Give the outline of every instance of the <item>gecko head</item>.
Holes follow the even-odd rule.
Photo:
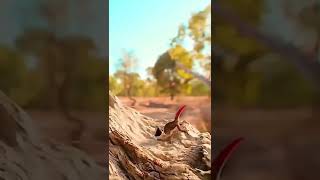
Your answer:
[[[157,137],[161,136],[161,135],[163,131],[158,127],[156,131],[155,136]]]

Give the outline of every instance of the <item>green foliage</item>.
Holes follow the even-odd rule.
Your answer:
[[[220,61],[215,62],[215,99],[225,104],[240,106],[262,106],[266,107],[283,106],[281,107],[310,105],[315,97],[315,94],[309,83],[305,81],[297,70],[289,64],[284,62],[280,57],[274,55],[255,39],[242,36],[236,30],[232,24],[228,24],[221,18],[218,15],[215,19],[215,26],[214,41],[216,46],[223,51],[222,55],[214,57]],[[263,18],[265,7],[265,0],[251,0],[245,1],[229,0],[227,1],[219,1],[219,5],[227,8],[237,15],[243,22],[239,23],[249,23],[254,28],[259,29]],[[319,14],[309,9],[299,7],[304,10],[296,17],[297,22],[306,27],[316,30],[317,23],[316,18]]]
[[[216,87],[215,98],[219,101],[230,105],[243,106],[250,106],[273,107],[279,106],[280,107],[301,106],[310,104],[315,97],[315,93],[311,86],[292,65],[285,62],[280,58],[272,55],[255,61],[246,67],[246,71],[231,71],[223,73],[223,77],[219,78],[215,81]]]
[[[143,92],[144,92],[143,95],[144,96],[149,97],[153,97],[160,96],[159,87],[157,83],[155,82],[157,81],[148,80],[144,81],[145,83],[144,89]]]
[[[26,74],[26,66],[22,59],[22,57],[12,50],[5,48],[0,48],[0,64],[1,62],[0,71],[0,76],[2,77],[0,80],[0,86],[2,90],[6,93],[9,93],[9,91],[15,88],[18,88],[21,83],[24,79],[24,75]]]
[[[138,96],[144,93],[140,91],[143,87],[143,83],[141,79],[140,78],[139,74],[135,73],[130,73],[120,70],[116,72],[115,75],[122,83],[122,88],[123,90],[121,94],[119,95],[128,96],[128,92],[126,91],[130,91],[130,94],[138,95]]]
[[[131,93],[132,96],[141,97],[155,97],[164,95],[168,95],[172,92],[163,90],[161,86],[158,85],[157,81],[150,78],[146,79],[141,79],[139,75],[135,73],[129,73],[128,76],[130,76],[130,79],[132,83],[132,88],[133,86]],[[210,88],[202,83],[201,81],[195,79],[191,81],[190,82],[190,83],[183,84],[179,92],[180,95],[193,96],[210,96]],[[124,89],[124,85],[121,79],[122,79],[122,75],[120,75],[124,72],[118,71],[113,75],[109,75],[109,90],[110,90],[115,94],[119,96],[126,96],[126,93]]]
[[[17,52],[12,51],[10,56],[6,55],[8,60],[6,60],[9,67],[5,66],[1,66],[0,70],[0,74],[9,78],[0,82],[1,89],[5,91],[9,91],[9,95],[13,98],[21,105],[32,108],[54,108],[58,106],[57,99],[62,93],[67,104],[71,108],[78,108],[90,110],[94,110],[103,108],[105,104],[105,99],[101,98],[105,96],[106,88],[101,85],[106,83],[106,71],[108,61],[97,56],[95,52],[95,45],[91,39],[81,36],[72,36],[57,37],[54,33],[39,29],[33,29],[23,33],[16,41]],[[9,84],[4,81],[8,80]],[[30,61],[30,56],[33,61]],[[0,59],[5,61],[5,58]]]
[[[281,106],[288,106],[307,105],[312,103],[315,96],[315,92],[312,88],[312,85],[308,83],[294,67],[290,64],[284,62],[280,59],[275,56],[273,61],[267,60],[259,62],[259,64],[263,64],[265,68],[270,70],[264,71],[261,77],[260,87],[258,91],[259,95],[257,99],[258,103],[264,106],[272,106],[276,105]]]
[[[193,60],[191,55],[190,54],[185,48],[180,45],[178,45],[173,48],[169,50],[169,53],[170,57],[167,57],[167,60],[171,59],[170,60],[172,61],[177,60],[181,63],[186,67],[190,69],[192,69],[193,64]],[[163,60],[162,61],[161,63],[168,63],[174,66],[169,68],[173,70],[182,78],[187,79],[192,78],[192,75],[187,73],[184,71],[180,69],[175,69],[175,63],[171,63],[167,61]]]
[[[170,49],[159,57],[152,71],[152,76],[156,79],[157,83],[161,89],[161,93],[169,94],[172,98],[178,94],[186,94],[190,95],[193,91],[193,86],[189,82],[193,79],[193,75],[185,71],[181,66],[191,70],[194,66],[196,60],[201,60],[201,64],[204,71],[211,72],[211,52],[205,52],[204,49],[211,47],[211,6],[209,5],[203,10],[197,13],[193,14],[188,23],[188,26],[182,25],[179,27],[177,36],[172,40]],[[193,49],[189,50],[183,46],[186,39],[191,39],[194,46]]]
[[[109,90],[115,94],[115,95],[119,95],[124,89],[123,85],[122,85],[120,80],[119,79],[119,78],[114,77],[116,76],[109,75]]]
[[[4,93],[8,95],[16,102],[22,105],[26,104],[34,97],[37,92],[35,89],[36,86],[29,86],[35,83],[34,82],[35,77],[32,77],[27,67],[27,65],[23,58],[24,57],[13,49],[3,48],[5,47],[0,47],[0,64],[1,62],[0,71],[0,76],[2,77],[0,80],[0,88]]]
[[[252,39],[245,37],[239,34],[232,25],[225,23],[223,19],[217,17],[215,20],[215,24],[214,28],[215,28],[214,40],[215,44],[224,49],[235,53],[241,55],[249,54],[258,52],[266,50],[265,47],[261,44]],[[255,27],[257,27],[261,21],[264,10],[264,0],[249,0],[245,1],[233,0],[224,1],[220,0],[219,4],[224,7],[230,8],[231,11],[238,15],[241,19],[247,23],[249,23]]]
[[[107,87],[103,85],[106,84],[107,79],[106,72],[107,65],[107,61],[104,59],[94,57],[88,58],[88,59],[79,63],[77,66],[77,69],[74,74],[70,86],[69,94],[70,96],[70,102],[72,102],[72,106],[84,109],[101,109],[106,105],[103,97],[105,97],[106,89]]]
[[[160,56],[155,65],[153,69],[153,75],[157,81],[158,85],[162,88],[161,91],[162,93],[169,94],[172,98],[183,91],[188,91],[186,90],[190,87],[186,85],[190,78],[186,80],[182,78],[184,74],[181,74],[181,70],[180,73],[176,69],[176,62],[171,58],[170,53],[171,52],[166,52]]]
[[[211,89],[198,80],[193,80],[190,82],[191,86],[191,90],[192,90],[190,94],[187,95],[196,96],[202,96],[206,95],[210,96],[211,94]]]
[[[159,88],[157,84],[154,80],[150,79],[143,80],[140,77],[137,73],[129,73],[124,76],[130,80],[131,92],[131,96],[146,97],[153,97],[158,96],[160,95]],[[122,96],[127,96],[127,92],[125,90],[125,86],[123,82],[124,72],[119,70],[113,75],[109,76],[109,87],[112,92],[117,95]]]
[[[187,26],[183,25],[179,27],[177,36],[173,39],[169,53],[172,59],[177,61],[183,65],[187,68],[192,69],[194,64],[194,61],[197,60],[201,61],[202,69],[210,73],[211,69],[211,51],[209,52],[204,51],[206,48],[207,50],[211,49],[211,5],[208,5],[205,9],[192,15],[189,21]],[[184,43],[187,38],[191,39],[193,44],[193,50],[188,50],[184,47]],[[187,79],[192,77],[192,75],[185,73],[182,69],[177,69],[179,75],[183,78]]]

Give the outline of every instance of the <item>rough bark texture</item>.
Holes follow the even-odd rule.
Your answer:
[[[45,142],[30,118],[25,112],[1,92],[0,93],[0,104],[1,108],[0,115],[0,165],[0,179],[13,180],[19,179],[26,180],[67,180],[77,180],[106,179],[106,168],[102,168],[87,155],[78,149],[64,145],[51,142]]]
[[[184,124],[188,131],[189,135],[181,132],[177,132],[170,141],[157,141],[154,137],[157,127],[163,127],[167,121],[163,119],[153,119],[145,116],[133,109],[125,106],[114,96],[109,91],[109,175],[109,179],[180,179],[189,179],[193,180],[202,179],[210,179],[211,169],[211,135],[208,133],[201,133],[189,123]]]

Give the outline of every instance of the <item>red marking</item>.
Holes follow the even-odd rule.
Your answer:
[[[187,105],[184,105],[180,107],[176,113],[175,118],[176,121],[180,116],[184,110],[186,106]]]
[[[214,178],[215,180],[219,180],[221,175],[221,173],[225,164],[228,160],[232,154],[237,148],[244,139],[245,138],[238,138],[236,139],[222,150],[218,156],[213,162],[213,172]]]

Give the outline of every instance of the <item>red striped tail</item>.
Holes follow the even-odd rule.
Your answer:
[[[217,158],[213,161],[213,172],[214,180],[219,180],[223,169],[226,163],[232,154],[237,148],[244,139],[245,138],[238,138],[236,139],[222,150],[219,154]]]
[[[175,118],[175,120],[179,118],[182,113],[185,109],[186,105],[184,105],[180,107],[176,113]]]

